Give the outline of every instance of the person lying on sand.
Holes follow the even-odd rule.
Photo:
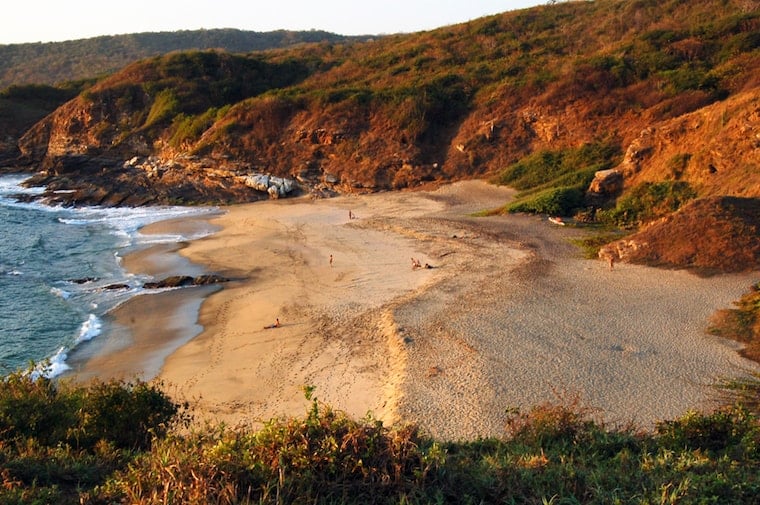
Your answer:
[[[412,269],[414,269],[421,268],[422,266],[419,260],[414,258],[411,258],[412,265]]]
[[[275,323],[265,326],[264,329],[269,329],[276,328],[280,327],[280,323],[279,318],[276,318],[276,319]]]

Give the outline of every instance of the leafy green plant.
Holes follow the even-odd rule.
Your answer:
[[[506,209],[509,212],[521,212],[545,214],[560,216],[565,216],[572,215],[576,209],[584,206],[584,191],[577,187],[561,187],[559,188],[551,188],[540,192],[527,198],[518,200],[508,205]]]
[[[653,182],[644,183],[629,192],[617,202],[615,208],[598,212],[597,217],[603,222],[618,226],[636,226],[669,214],[679,209],[683,204],[696,197],[697,193],[688,183],[680,181]]]
[[[93,451],[101,440],[121,449],[143,449],[148,447],[153,437],[164,433],[180,412],[180,406],[171,401],[157,385],[149,385],[143,382],[125,383],[116,381],[92,384],[88,387],[79,387],[26,373],[17,372],[0,381],[0,434],[2,440],[18,442],[29,439],[33,439],[44,446],[70,446],[78,450]]]
[[[658,441],[661,447],[672,450],[698,450],[722,453],[733,450],[742,450],[748,448],[756,452],[752,457],[759,456],[757,444],[760,440],[760,428],[755,419],[746,408],[732,406],[716,410],[708,414],[703,414],[693,411],[689,412],[677,420],[661,422],[657,425]]]

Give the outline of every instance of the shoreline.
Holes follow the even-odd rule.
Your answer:
[[[103,319],[104,329],[101,335],[71,351],[67,363],[72,368],[63,375],[82,383],[95,378],[103,380],[115,379],[128,381],[136,378],[149,381],[157,377],[166,358],[178,348],[197,336],[203,329],[198,323],[198,315],[203,301],[212,293],[219,290],[221,286],[211,285],[143,293],[129,299],[109,312]],[[122,267],[129,273],[151,276],[158,279],[173,275],[200,275],[206,272],[205,266],[190,261],[179,253],[188,241],[184,240],[179,242],[154,244],[130,251],[122,257]],[[166,235],[193,236],[205,230],[213,233],[214,229],[210,224],[211,216],[194,216],[160,221],[143,227],[140,232],[145,235]]]
[[[231,426],[256,426],[272,418],[302,415],[308,407],[302,387],[315,386],[314,397],[358,419],[369,413],[385,423],[413,422],[438,439],[468,439],[503,435],[507,408],[526,409],[545,402],[579,402],[604,423],[652,428],[656,421],[675,418],[690,409],[709,409],[714,379],[760,370],[760,366],[737,355],[736,344],[704,334],[708,318],[715,310],[731,306],[757,277],[757,272],[703,279],[683,271],[666,271],[622,263],[610,272],[606,263],[583,259],[568,239],[583,235],[583,230],[554,226],[535,216],[471,217],[474,212],[502,205],[514,192],[474,180],[429,191],[339,197],[327,200],[287,199],[233,206],[209,221],[220,228],[215,234],[185,244],[174,253],[210,271],[236,279],[217,292],[204,294],[197,319],[203,330],[166,357],[157,379],[171,386],[178,400],[192,403],[198,421],[222,422]],[[411,269],[410,257],[432,265],[431,269]],[[283,326],[265,330],[278,317]]]

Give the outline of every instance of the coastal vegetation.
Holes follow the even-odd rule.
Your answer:
[[[538,503],[747,504],[760,499],[760,422],[757,411],[736,402],[709,413],[690,412],[678,419],[660,422],[651,433],[627,427],[610,428],[594,421],[589,410],[580,405],[540,405],[523,412],[512,408],[503,437],[468,441],[435,441],[411,425],[387,427],[370,415],[358,421],[316,400],[313,389],[306,387],[307,411],[303,417],[270,420],[257,429],[212,425],[188,430],[188,406],[176,404],[156,384],[111,382],[80,387],[15,373],[0,383],[0,503],[157,504],[257,503],[262,504],[315,503],[319,504]],[[738,399],[727,387],[727,401]]]
[[[756,284],[735,303],[735,308],[722,310],[713,315],[708,331],[712,334],[742,343],[744,347],[740,352],[744,356],[760,362],[760,284]],[[760,396],[754,400],[760,403]]]
[[[613,142],[596,142],[584,144],[576,148],[568,148],[556,151],[542,151],[531,154],[508,167],[494,178],[494,182],[521,190],[514,201],[505,207],[505,212],[527,212],[566,216],[573,215],[585,207],[585,192],[597,171],[611,168],[619,162],[621,156],[620,146]]]

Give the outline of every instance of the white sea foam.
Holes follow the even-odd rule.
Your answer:
[[[50,289],[51,293],[65,300],[70,298],[71,296],[71,292],[58,288],[54,287]]]
[[[30,177],[22,174],[20,175],[7,175],[0,178],[0,197],[7,197],[13,195],[21,194],[34,195],[41,194],[46,189],[43,187],[25,187],[20,185]]]
[[[71,369],[67,363],[68,353],[78,345],[94,338],[100,334],[102,329],[102,320],[93,314],[89,314],[88,319],[84,322],[80,328],[79,334],[72,347],[68,348],[64,346],[60,347],[55,354],[42,363],[36,366],[31,372],[33,378],[45,377],[50,378],[54,378]]]
[[[61,374],[70,369],[70,366],[66,364],[67,352],[66,347],[61,347],[54,355],[44,362],[38,364],[32,369],[27,372],[31,377],[32,379],[36,380],[41,377],[53,378]]]
[[[83,342],[91,340],[100,334],[102,329],[102,321],[94,314],[89,314],[88,319],[82,325],[80,329],[79,335],[75,343],[75,346]]]
[[[67,350],[62,346],[49,361],[43,369],[39,371],[40,375],[44,375],[46,377],[53,378],[60,375],[71,368],[66,362],[67,356]]]

